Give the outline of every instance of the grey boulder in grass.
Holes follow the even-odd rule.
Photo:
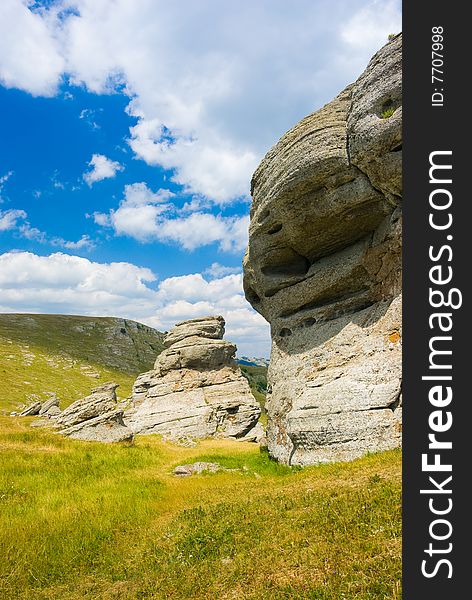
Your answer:
[[[116,395],[117,383],[107,383],[92,390],[90,395],[74,402],[67,407],[56,420],[56,423],[64,428],[70,427],[78,424],[86,420],[97,417],[116,408],[117,399]]]
[[[35,416],[39,414],[41,409],[42,405],[40,401],[36,401],[31,404],[25,408],[19,413],[14,412],[11,416],[19,416],[23,417],[28,416]]]
[[[49,399],[42,403],[41,409],[38,414],[41,416],[57,416],[61,412],[59,408],[59,401],[57,397],[56,393],[52,392],[48,394],[50,395]]]
[[[58,432],[70,438],[87,441],[94,441],[107,443],[118,442],[131,442],[134,436],[132,431],[124,425],[123,416],[123,409],[117,409],[100,415],[94,418],[88,419],[77,424],[62,430]]]

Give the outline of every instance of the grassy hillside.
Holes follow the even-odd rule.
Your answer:
[[[263,366],[249,366],[239,365],[243,374],[247,379],[254,396],[261,406],[262,412],[261,418],[263,422],[266,420],[265,404],[267,389],[267,367]]]
[[[154,436],[141,437],[131,446],[82,443],[28,427],[30,419],[0,418],[0,446],[2,453],[0,472],[0,598],[20,600],[165,600],[283,600],[400,600],[401,563],[401,456],[399,450],[373,455],[349,464],[328,465],[297,470],[278,465],[259,452],[257,445],[219,440],[206,440],[194,448],[182,448],[161,442]],[[171,475],[173,466],[196,460],[215,461],[236,471],[180,478]]]
[[[118,395],[122,398],[129,396],[136,375],[151,368],[162,347],[163,334],[136,322],[113,318],[99,318],[58,315],[36,315],[0,314],[0,411],[8,412],[37,399],[45,399],[48,392],[57,392],[62,409],[73,401],[90,393],[91,389],[107,381],[115,381],[120,384]]]
[[[61,315],[33,314],[0,314],[0,337],[24,344],[28,344],[56,354],[60,353],[78,360],[96,364],[134,375],[151,369],[157,355],[162,349],[163,334],[145,325],[129,320],[110,317],[92,317]]]
[[[75,400],[89,394],[92,388],[108,381],[114,381],[120,384],[117,393],[122,398],[128,397],[136,376],[113,369],[107,368],[102,365],[76,360],[69,356],[48,351],[43,348],[10,340],[0,337],[0,413],[8,413],[36,400],[45,400],[48,396],[47,392],[57,392],[62,409]]]

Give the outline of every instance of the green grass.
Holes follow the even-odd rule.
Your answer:
[[[135,376],[98,364],[77,360],[70,356],[51,352],[42,347],[21,343],[10,339],[6,339],[0,336],[0,414],[18,409],[21,405],[30,403],[37,399],[43,400],[47,398],[47,392],[57,392],[62,409],[74,401],[89,394],[91,389],[107,381],[114,381],[120,385],[116,393],[123,399],[130,395]]]
[[[390,107],[382,112],[380,116],[383,119],[387,119],[391,117],[394,113],[396,109],[392,107]]]
[[[30,419],[0,418],[0,598],[23,600],[146,599],[343,600],[400,600],[401,556],[401,453],[396,451],[372,455],[352,463],[293,469],[272,462],[256,445],[225,440],[205,440],[193,448],[176,447],[153,436],[138,438],[134,445],[104,445],[74,441],[45,431],[29,429]],[[178,478],[172,475],[173,466],[197,460],[214,461],[235,471]]]

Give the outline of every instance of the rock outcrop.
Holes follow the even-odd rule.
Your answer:
[[[10,413],[11,416],[19,416],[23,417],[30,416],[40,416],[44,418],[49,418],[49,419],[57,417],[61,412],[59,405],[59,401],[56,394],[53,392],[48,392],[49,398],[45,401],[36,400],[31,404],[26,407],[20,412],[15,411]]]
[[[93,418],[86,420],[67,428],[63,429],[59,432],[64,435],[75,439],[87,441],[94,441],[107,443],[120,442],[131,442],[134,437],[133,433],[125,424],[123,420],[123,410],[117,409],[105,413]]]
[[[173,440],[184,438],[202,438],[214,436],[254,441],[263,433],[257,423],[261,410],[253,396],[247,383],[234,359],[236,346],[223,339],[225,323],[223,317],[209,317],[180,322],[164,339],[164,350],[157,358],[154,369],[139,376],[134,385],[132,398],[133,408],[125,413],[125,422],[135,433],[146,434],[157,433]]]
[[[195,474],[208,473],[215,473],[222,470],[227,471],[229,470],[221,467],[218,463],[204,462],[189,463],[191,464],[179,465],[173,469],[173,474],[181,477],[190,476]]]
[[[14,416],[19,416],[23,417],[28,416],[34,416],[39,415],[42,405],[40,401],[35,401],[23,409],[20,413],[15,412],[11,413],[13,417]]]
[[[55,426],[60,429],[59,433],[70,438],[87,441],[95,441],[108,443],[115,442],[132,441],[134,436],[132,431],[126,426],[123,420],[123,408],[117,404],[116,390],[119,385],[111,382],[94,389],[90,395],[71,404],[55,419]]]
[[[84,421],[95,418],[115,409],[117,401],[116,392],[118,384],[112,383],[107,383],[92,390],[92,393],[88,396],[78,400],[69,405],[61,414],[57,419],[56,423],[64,428],[67,428],[78,424]]]
[[[267,446],[271,455],[284,463],[301,465],[338,460],[350,460],[367,452],[397,447],[401,440],[401,167],[402,161],[401,34],[384,46],[371,60],[365,72],[326,106],[302,120],[269,151],[253,176],[251,218],[248,249],[244,261],[244,284],[247,300],[271,323],[272,349],[269,373]]]
[[[48,394],[50,395],[49,399],[42,403],[41,407],[39,411],[39,416],[57,416],[60,414],[59,401],[56,393],[52,392]]]

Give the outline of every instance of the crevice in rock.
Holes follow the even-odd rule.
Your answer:
[[[254,289],[250,287],[245,290],[245,294],[247,299],[252,305],[261,303],[261,299],[259,296],[254,290]]]
[[[291,249],[289,249],[292,254],[292,256],[287,260],[278,264],[265,266],[261,268],[262,274],[269,278],[276,278],[296,276],[305,276],[311,265],[309,260],[304,256]]]
[[[317,322],[316,318],[310,317],[312,318],[305,319],[301,324],[302,327],[309,327],[313,326]]]
[[[259,224],[261,224],[268,218],[270,214],[270,210],[268,209],[264,209],[259,216],[258,219],[257,218]]]
[[[288,328],[282,328],[279,333],[279,337],[283,337],[282,338],[291,336],[292,335],[292,331]]]
[[[387,408],[391,409],[393,413],[400,405],[400,400],[402,393],[402,384],[401,384],[397,395],[394,401],[390,404],[389,404]]]
[[[283,226],[281,223],[275,225],[267,231],[268,236],[269,235],[272,235],[280,231],[282,231],[281,230]]]
[[[362,295],[369,291],[369,288],[365,287],[362,289],[346,293],[333,297],[328,300],[325,298],[316,300],[305,304],[293,310],[285,311],[280,314],[280,318],[288,318],[298,313],[310,310],[321,309],[328,307],[337,303],[345,301]],[[353,310],[356,311],[361,310],[357,305]],[[371,305],[375,303],[372,302],[367,305]]]

